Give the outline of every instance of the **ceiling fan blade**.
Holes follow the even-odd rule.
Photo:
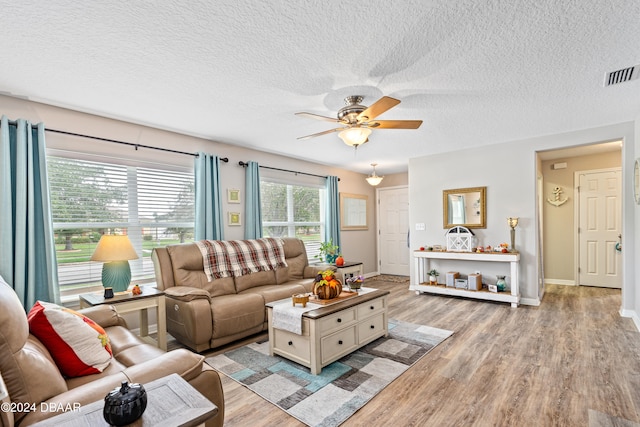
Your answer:
[[[317,133],[305,136],[299,137],[296,139],[300,140],[304,140],[320,136],[331,133],[340,131],[346,128],[335,128],[337,129],[333,129]]]
[[[420,127],[422,123],[422,120],[378,120],[367,124],[367,127],[371,128],[384,129],[416,129]]]
[[[299,113],[295,113],[295,115],[302,116],[313,119],[334,122],[340,122],[338,119],[324,116],[316,114],[304,112],[297,112]]]
[[[400,100],[386,96],[385,95],[358,115],[357,118],[359,122],[364,122],[369,121],[400,103]]]

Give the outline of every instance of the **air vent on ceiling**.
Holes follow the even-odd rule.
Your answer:
[[[640,65],[636,65],[630,67],[610,72],[605,75],[604,87],[609,86],[637,79],[640,73]]]

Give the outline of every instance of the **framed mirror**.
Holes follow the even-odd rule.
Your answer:
[[[367,217],[367,208],[368,196],[362,195],[344,193],[340,193],[340,198],[341,230],[368,230]]]
[[[486,187],[468,188],[443,190],[443,227],[447,229],[458,225],[470,228],[486,228]]]

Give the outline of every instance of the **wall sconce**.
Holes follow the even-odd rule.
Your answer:
[[[372,186],[376,186],[380,184],[385,176],[380,176],[376,175],[376,171],[375,168],[377,165],[377,163],[373,163],[371,164],[373,167],[373,171],[371,175],[366,178],[367,182]]]
[[[127,235],[103,235],[90,259],[92,261],[100,261],[104,262],[102,272],[102,283],[105,288],[111,288],[117,292],[126,291],[131,281],[131,272],[128,260],[139,259]]]
[[[357,147],[367,142],[368,138],[372,131],[368,128],[356,127],[351,127],[339,132],[338,136],[343,140],[346,145]]]

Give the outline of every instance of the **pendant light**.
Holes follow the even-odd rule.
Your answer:
[[[385,176],[378,176],[376,173],[375,167],[377,166],[377,163],[372,163],[371,166],[373,167],[373,171],[371,175],[369,175],[366,179],[368,183],[372,186],[376,186],[380,184]]]

